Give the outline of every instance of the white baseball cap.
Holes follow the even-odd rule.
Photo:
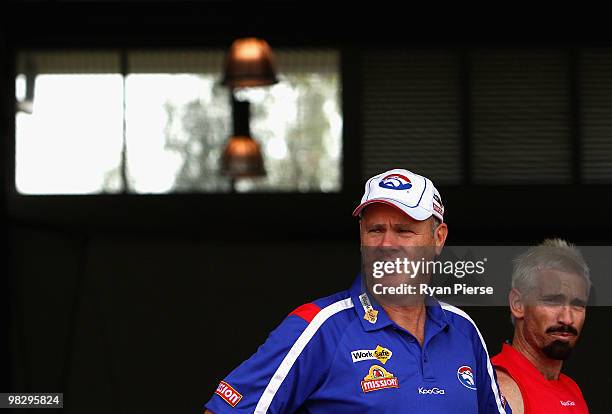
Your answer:
[[[353,216],[358,216],[365,207],[373,203],[382,203],[394,206],[416,220],[422,221],[427,219],[433,215],[443,222],[444,207],[439,193],[432,181],[427,178],[404,169],[393,169],[370,178],[365,185],[365,191],[360,204],[353,212]]]

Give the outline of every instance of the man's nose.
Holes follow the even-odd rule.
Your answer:
[[[397,242],[397,238],[393,231],[385,231],[383,235],[381,242],[381,246],[384,247],[394,247],[398,245]]]
[[[571,306],[567,305],[563,305],[559,307],[557,318],[558,316],[558,322],[565,325],[573,325],[574,319],[574,318],[573,312]]]

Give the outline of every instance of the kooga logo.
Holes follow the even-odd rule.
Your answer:
[[[444,395],[445,393],[445,391],[446,390],[435,387],[428,389],[424,389],[423,387],[419,387],[418,390],[419,394],[429,394]]]

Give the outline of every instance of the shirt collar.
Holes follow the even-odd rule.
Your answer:
[[[394,324],[380,304],[376,300],[366,293],[365,283],[361,274],[358,274],[349,290],[354,306],[354,308],[365,331],[374,331]],[[448,321],[445,313],[438,302],[434,297],[428,296],[426,300],[427,319],[433,322],[436,326],[435,331],[437,332],[444,329],[448,326]],[[426,323],[426,331],[431,329],[431,324]]]
[[[438,325],[441,329],[445,329],[449,325],[446,313],[442,308],[439,302],[435,297],[431,296],[426,296],[426,302],[427,312],[428,318]]]
[[[392,322],[380,304],[373,298],[367,295],[364,281],[362,275],[358,274],[350,289],[350,295],[354,305],[354,308],[365,331],[372,331],[381,329],[392,324]]]

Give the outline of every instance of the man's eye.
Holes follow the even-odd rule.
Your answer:
[[[372,229],[368,230],[368,233],[381,233],[381,230],[379,229]]]
[[[576,300],[569,303],[571,304],[569,305],[578,310],[582,310],[586,309],[586,302],[581,300]]]
[[[543,303],[543,304],[551,306],[558,306],[563,305],[564,301],[559,299],[551,298],[545,298],[540,301]]]

